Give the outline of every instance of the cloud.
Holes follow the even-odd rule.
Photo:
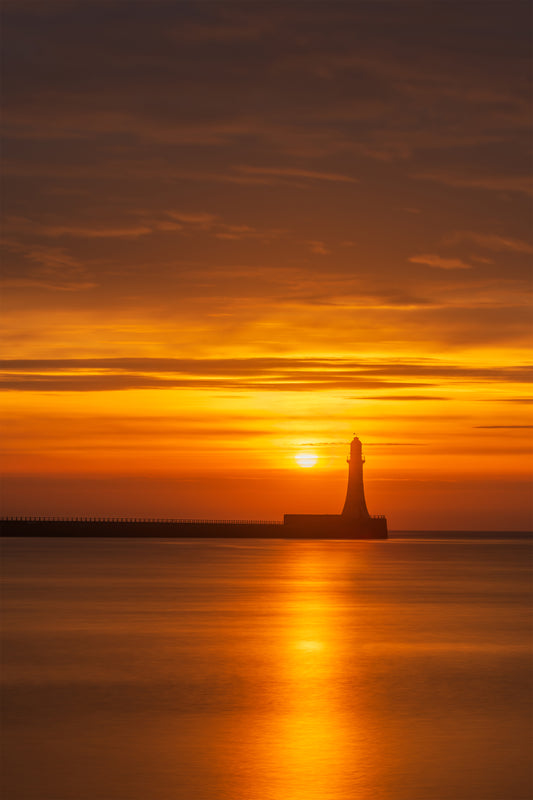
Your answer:
[[[214,234],[217,239],[239,241],[252,239],[266,241],[276,238],[284,232],[278,229],[264,230],[260,230],[247,225],[233,225],[220,223],[217,232]]]
[[[388,3],[386,16],[379,5],[309,3],[303,16],[295,4],[239,4],[197,3],[193,14],[186,5],[159,0],[128,15],[124,2],[61,3],[33,4],[22,2],[8,6],[6,37],[21,44],[7,53],[14,68],[9,73],[8,112],[17,136],[83,138],[118,134],[130,140],[212,147],[243,144],[247,151],[260,141],[271,145],[262,158],[275,152],[340,152],[356,145],[372,157],[405,158],[427,148],[455,149],[490,142],[507,144],[516,140],[516,128],[529,125],[527,71],[523,65],[528,43],[520,2],[504,12],[492,4],[481,22],[474,8],[461,8],[455,3],[440,3],[432,21],[419,13],[419,3]],[[293,177],[310,178],[311,174],[338,175],[338,170],[297,163]],[[49,46],[43,53],[36,45],[46,16]],[[472,59],[472,29],[483,44]],[[99,40],[99,62],[94,64],[92,43]],[[108,14],[115,24],[103,26]]]
[[[222,7],[219,11],[220,18],[215,22],[209,23],[197,21],[190,21],[185,23],[172,31],[171,35],[180,43],[187,40],[198,43],[209,42],[228,43],[260,39],[270,32],[273,26],[265,19],[258,18],[242,19],[232,20],[229,14],[227,20],[224,19],[224,11]]]
[[[1,283],[4,288],[41,288],[62,291],[81,291],[93,288],[97,285],[84,265],[64,248],[38,244],[26,244],[8,239],[3,243],[7,250],[20,255],[32,265],[27,274],[10,275],[5,268]]]
[[[191,352],[210,352],[210,347],[257,348],[257,352],[341,352],[405,348],[478,347],[489,364],[491,342],[523,344],[527,332],[523,314],[528,284],[515,262],[505,273],[474,261],[495,251],[522,253],[527,237],[523,193],[470,195],[465,188],[473,182],[505,188],[502,182],[527,177],[528,103],[526,56],[529,43],[517,4],[491,4],[481,19],[473,4],[437,3],[431,14],[421,14],[419,2],[378,4],[308,3],[303,16],[295,4],[196,4],[161,2],[135,4],[135,14],[117,0],[39,3],[10,4],[5,40],[18,44],[6,50],[6,120],[8,124],[6,211],[27,221],[15,232],[27,250],[11,254],[7,286],[28,290],[24,300],[36,310],[41,287],[59,290],[41,301],[41,314],[50,318],[49,353],[68,349],[57,310],[71,298],[61,293],[100,285],[76,301],[87,325],[87,341],[68,342],[72,352],[160,352],[185,339]],[[129,314],[129,331],[98,339],[90,324],[103,310],[113,322]],[[464,228],[470,248],[444,249],[445,233]],[[65,263],[46,274],[40,268],[59,258]],[[38,330],[27,352],[42,352]],[[442,180],[460,188],[444,192]],[[150,329],[148,346],[141,331]]]
[[[470,255],[470,260],[475,262],[477,263],[489,265],[496,263],[493,259],[476,255]]]
[[[7,390],[52,391],[112,391],[136,388],[155,389],[187,388],[209,390],[276,391],[359,390],[413,388],[430,388],[446,379],[466,379],[473,381],[527,382],[531,377],[533,369],[526,366],[508,367],[465,367],[429,362],[354,361],[349,359],[301,359],[285,358],[211,359],[134,358],[3,360],[0,365],[4,372],[2,387]]]
[[[321,181],[343,183],[358,183],[357,179],[351,176],[337,173],[323,172],[307,169],[288,167],[258,167],[241,165],[234,167],[236,171],[247,175],[260,176],[270,176],[284,178],[301,178]]]
[[[425,443],[415,442],[369,442],[364,445],[366,449],[366,447],[393,447],[416,446],[414,447],[422,446],[426,446]]]
[[[465,173],[457,174],[450,172],[443,172],[433,171],[424,173],[412,174],[411,177],[415,179],[431,181],[452,187],[476,189],[523,194],[529,195],[533,194],[533,182],[530,176],[499,175],[493,174],[477,175]]]
[[[89,239],[135,239],[149,234],[164,233],[196,233],[205,232],[218,239],[237,240],[247,239],[268,240],[276,237],[284,232],[279,229],[269,229],[261,230],[245,224],[231,224],[223,221],[215,214],[206,212],[166,210],[162,212],[159,218],[150,218],[149,211],[135,211],[134,216],[143,218],[141,223],[133,225],[113,226],[81,224],[59,225],[55,223],[38,222],[28,218],[11,216],[6,219],[5,230],[13,237],[29,237]],[[9,248],[20,251],[26,250],[29,256],[29,247],[20,244],[12,237],[7,243]]]
[[[56,392],[116,391],[134,389],[200,389],[207,392],[219,390],[244,391],[286,391],[290,392],[313,391],[328,391],[340,389],[354,388],[359,386],[376,389],[383,385],[399,388],[406,388],[418,385],[411,382],[397,381],[383,381],[379,379],[353,378],[353,379],[329,377],[319,379],[279,380],[235,380],[220,378],[213,379],[207,378],[200,379],[188,378],[164,378],[134,374],[105,375],[55,376],[26,375],[22,374],[14,378],[5,378],[0,383],[1,389],[15,391]]]
[[[4,289],[19,289],[23,290],[34,289],[42,289],[63,292],[74,292],[83,291],[96,288],[98,284],[91,281],[78,280],[50,274],[49,276],[43,275],[42,277],[10,278],[2,279],[1,284]]]
[[[533,429],[533,425],[478,425],[473,427],[477,429]]]
[[[500,235],[479,233],[472,231],[458,231],[445,238],[446,243],[453,244],[468,241],[475,243],[484,248],[498,252],[511,252],[529,254],[533,254],[533,244],[519,239]]]
[[[371,396],[366,396],[359,398],[362,400],[396,401],[404,402],[405,401],[411,402],[422,401],[424,402],[429,401],[446,401],[451,399],[445,396],[425,395],[373,395]]]
[[[468,269],[472,269],[472,266],[457,258],[444,258],[435,254],[422,254],[420,255],[409,257],[409,262],[427,265],[436,268],[445,270]]]
[[[327,447],[334,447],[343,446],[349,444],[349,440],[338,440],[340,441],[328,442],[302,442],[295,447],[312,447],[316,448]]]
[[[489,402],[503,402],[507,403],[528,404],[533,404],[533,397],[524,397],[506,398],[496,397],[494,398],[487,398],[486,401]]]
[[[313,240],[307,242],[308,245],[311,252],[318,255],[328,255],[332,252],[325,246],[324,242]]]
[[[180,222],[194,226],[197,226],[202,229],[207,229],[211,228],[217,219],[217,215],[207,212],[192,212],[171,210],[165,212],[167,216]]]
[[[70,226],[37,226],[32,232],[41,234],[51,238],[62,237],[69,237],[95,239],[104,238],[137,238],[149,234],[153,232],[153,228],[145,226],[130,227],[122,228],[97,228]]]
[[[72,224],[68,225],[48,224],[23,217],[8,216],[5,223],[5,230],[13,234],[25,234],[33,237],[60,238],[64,237],[93,239],[120,238],[137,238],[153,232],[155,226],[141,225],[119,227],[102,224],[97,226]]]

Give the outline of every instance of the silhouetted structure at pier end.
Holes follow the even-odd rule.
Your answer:
[[[284,515],[284,528],[291,532],[306,531],[308,536],[314,538],[326,538],[326,530],[328,538],[344,538],[351,539],[366,538],[370,539],[379,538],[388,538],[387,523],[385,516],[371,516],[367,509],[364,493],[363,472],[363,465],[365,461],[360,440],[355,436],[350,446],[349,469],[348,485],[344,507],[341,515],[322,515],[288,514]]]
[[[387,519],[383,516],[371,516],[368,512],[364,495],[363,472],[364,459],[360,440],[355,436],[350,446],[348,487],[343,511],[340,515],[306,514],[285,514],[283,522],[235,520],[210,520],[106,518],[12,517],[0,520],[1,527],[0,531],[3,536],[61,537],[112,537],[211,538],[348,539],[387,539]]]

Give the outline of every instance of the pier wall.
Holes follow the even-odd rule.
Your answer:
[[[384,539],[388,538],[387,522],[385,516],[367,517],[360,519],[351,519],[341,515],[325,515],[285,514],[284,519],[284,528],[290,538],[300,538],[299,532],[305,532],[308,538],[324,538],[324,531],[328,532],[327,538],[346,539]]]
[[[0,519],[0,535],[8,537],[16,536],[20,537],[151,538],[232,538],[297,539],[346,539],[387,538],[386,519],[374,520],[385,525],[360,527],[339,523],[340,517],[336,515],[286,515],[285,522],[241,521],[180,521],[115,519],[111,520],[77,519]]]

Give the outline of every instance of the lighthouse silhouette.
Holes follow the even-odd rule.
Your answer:
[[[370,517],[366,504],[364,493],[363,472],[363,466],[365,459],[362,453],[362,446],[358,437],[354,433],[354,438],[350,445],[350,454],[347,460],[349,467],[349,473],[347,490],[345,503],[343,508],[342,515],[346,520],[368,520]]]
[[[337,515],[327,514],[284,514],[284,530],[287,536],[295,538],[375,539],[384,539],[388,538],[387,521],[384,515],[373,516],[369,514],[365,500],[363,478],[363,466],[365,459],[362,453],[362,444],[356,434],[350,445],[350,454],[347,460],[349,465],[348,483],[345,502],[342,513]]]

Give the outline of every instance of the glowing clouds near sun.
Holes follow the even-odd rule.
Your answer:
[[[311,468],[315,466],[318,460],[316,453],[303,452],[295,455],[295,459],[299,467],[304,468]]]

